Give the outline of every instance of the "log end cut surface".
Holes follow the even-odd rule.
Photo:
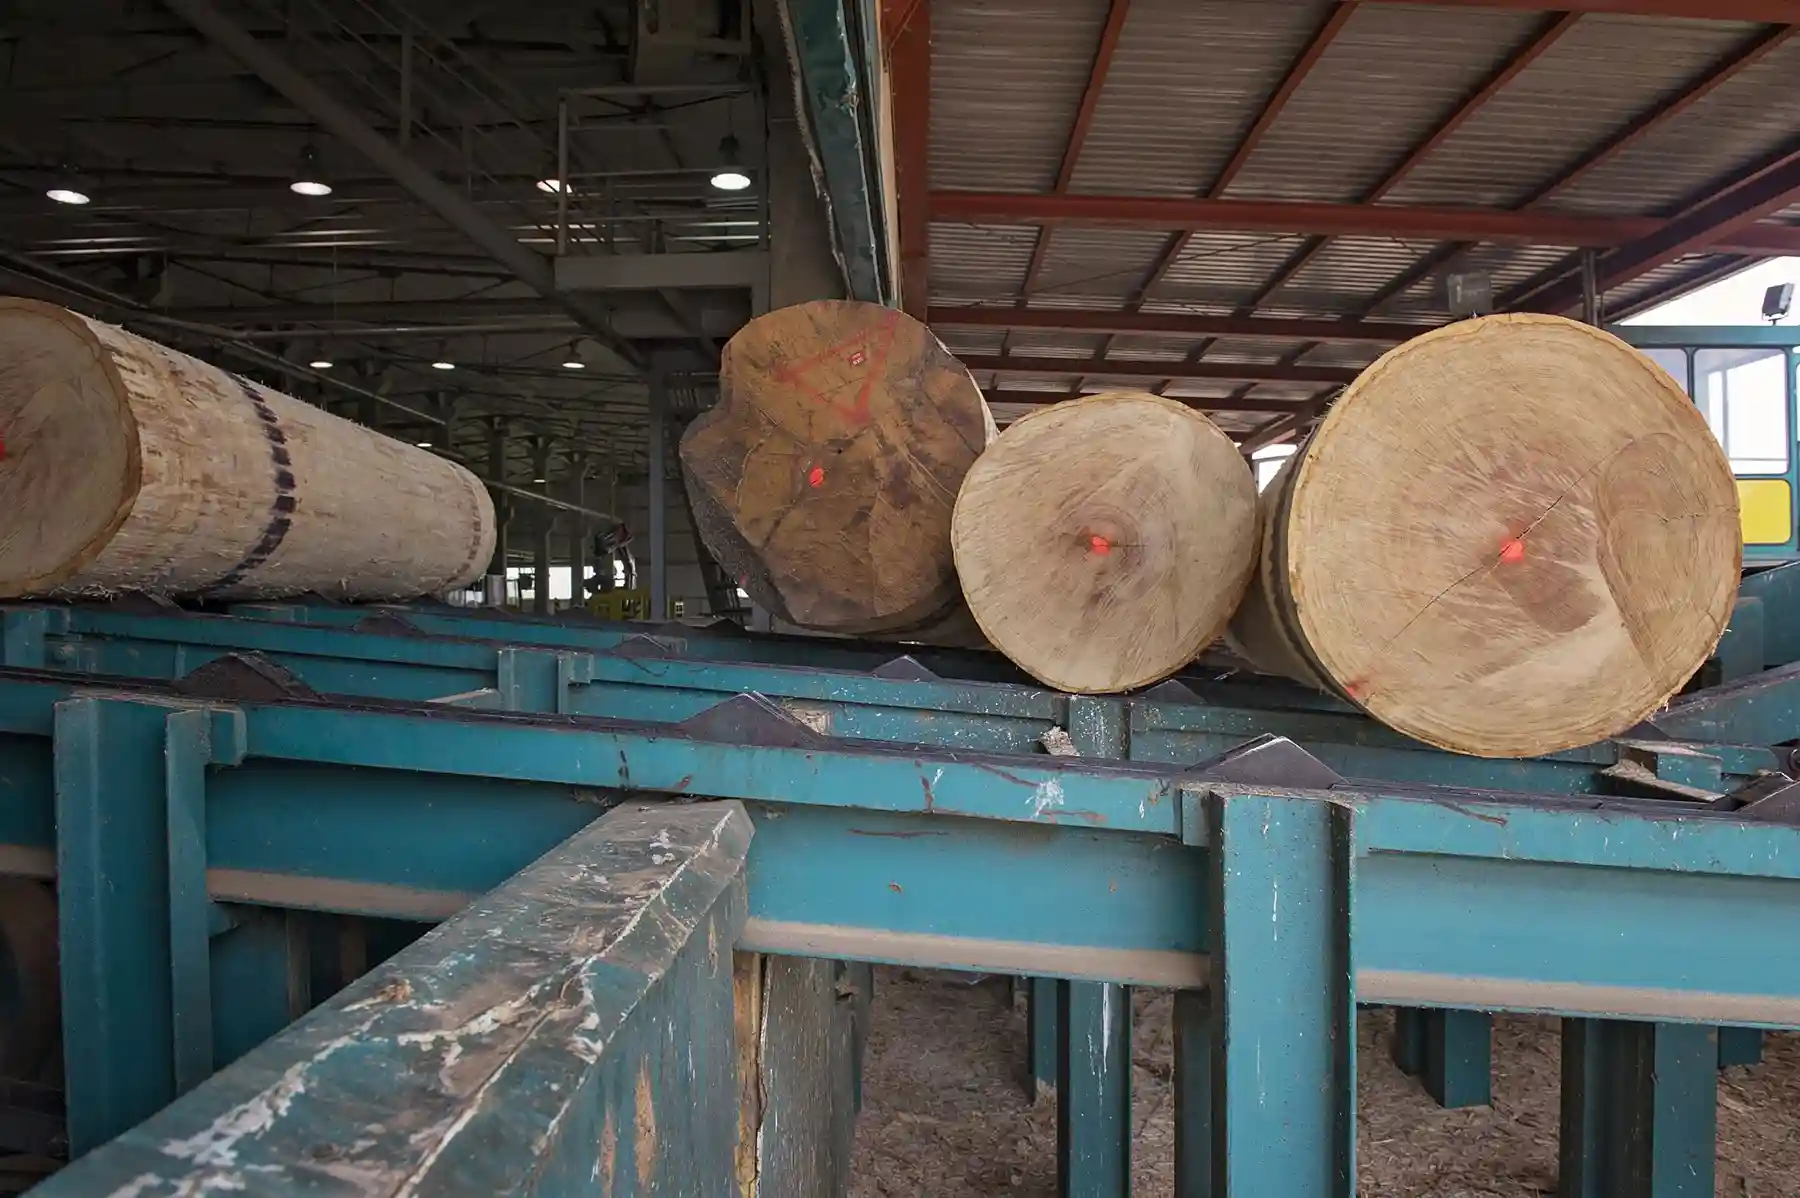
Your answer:
[[[61,308],[28,300],[0,299],[0,599],[42,592],[63,582],[96,556],[128,515],[140,484],[137,429],[114,375],[111,360],[83,322]]]
[[[723,351],[719,403],[689,426],[679,452],[697,525],[709,550],[759,604],[794,625],[830,631],[868,633],[914,628],[948,610],[958,599],[949,540],[950,511],[966,471],[995,434],[992,419],[970,374],[922,324],[891,308],[847,301],[818,301],[777,310],[751,321]]]
[[[1603,331],[1555,316],[1504,315],[1455,324],[1398,347],[1371,366],[1342,397],[1307,448],[1295,475],[1286,530],[1286,574],[1294,612],[1312,657],[1352,699],[1397,730],[1439,747],[1484,756],[1529,756],[1576,747],[1616,734],[1652,713],[1700,667],[1723,631],[1733,605],[1742,554],[1736,492],[1728,462],[1696,407],[1655,363]]]
[[[1149,685],[1179,670],[1219,634],[1244,591],[1253,566],[1257,539],[1255,480],[1229,438],[1200,413],[1146,392],[1107,392],[1039,411],[1013,424],[972,468],[956,503],[952,531],[958,573],[971,611],[991,643],[1032,676],[1057,689],[1080,693],[1112,693]]]

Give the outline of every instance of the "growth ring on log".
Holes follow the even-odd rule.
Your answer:
[[[964,474],[996,433],[991,415],[970,374],[921,323],[892,308],[850,301],[816,301],[772,311],[746,324],[723,349],[719,403],[692,423],[681,440],[680,457],[697,526],[708,549],[756,603],[792,625],[844,633],[897,632],[942,617],[959,599],[949,540],[950,512]]]
[[[1275,517],[1271,545],[1276,611],[1316,672],[1384,723],[1418,740],[1454,751],[1493,757],[1537,755],[1577,747],[1619,733],[1654,712],[1700,667],[1723,632],[1732,609],[1742,559],[1737,494],[1729,463],[1702,416],[1675,382],[1648,358],[1601,330],[1559,316],[1502,315],[1453,324],[1400,345],[1377,361],[1346,391],[1299,456]]]
[[[1256,550],[1256,491],[1253,476],[1230,439],[1198,411],[1143,391],[1113,391],[1055,405],[1017,421],[1002,434],[970,471],[956,503],[951,530],[957,568],[968,604],[987,639],[1030,675],[1057,689],[1079,693],[1112,693],[1150,685],[1182,668],[1219,634],[1248,584]]]

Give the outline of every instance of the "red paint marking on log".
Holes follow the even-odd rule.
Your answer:
[[[821,486],[824,480],[824,472],[821,466],[814,465],[808,473],[807,479],[809,486],[813,488],[817,488]]]
[[[1358,700],[1364,698],[1369,690],[1369,682],[1365,679],[1357,679],[1346,683],[1343,690],[1351,699]]]
[[[1097,534],[1090,537],[1090,546],[1092,553],[1103,555],[1110,553],[1111,543],[1106,537]]]
[[[820,367],[842,360],[853,368],[867,367],[854,399],[848,404],[837,403],[830,396],[834,391],[843,389],[840,382],[815,388],[807,393],[813,401],[830,406],[853,425],[866,425],[869,419],[871,397],[876,380],[882,377],[900,328],[898,314],[894,312],[872,336],[866,332],[842,339],[810,357],[784,364],[774,371],[776,379],[793,384],[812,384]]]
[[[1508,564],[1515,564],[1523,560],[1525,556],[1525,544],[1521,538],[1510,538],[1502,545],[1499,556],[1500,562]]]

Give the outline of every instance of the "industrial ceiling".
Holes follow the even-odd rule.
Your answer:
[[[373,420],[392,433],[443,447],[448,415],[454,452],[484,466],[494,416],[508,420],[511,477],[531,481],[547,452],[561,471],[571,451],[608,457],[615,471],[643,470],[648,372],[666,372],[675,402],[696,403],[717,363],[717,345],[749,317],[766,235],[764,83],[745,5],[733,0],[675,2],[424,0],[17,0],[0,18],[0,290],[61,301]]]
[[[1513,0],[898,0],[885,19],[894,83],[906,306],[929,317],[989,391],[1001,420],[1047,400],[1115,385],[1145,386],[1194,401],[1254,449],[1302,431],[1346,379],[1401,337],[1452,317],[1446,286],[1455,274],[1491,283],[1494,308],[1579,312],[1585,258],[1594,268],[1602,319],[1617,319],[1766,257],[1800,252],[1800,5],[1788,0],[1566,0],[1557,6]]]

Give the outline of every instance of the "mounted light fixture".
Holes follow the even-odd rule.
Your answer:
[[[434,369],[442,371],[450,371],[456,369],[456,364],[447,360],[440,359],[432,362],[430,366]]]
[[[433,443],[429,441],[421,441],[416,443],[417,448],[428,449],[432,448]]]
[[[564,369],[575,370],[582,370],[586,368],[586,363],[581,359],[577,342],[570,342],[565,357],[561,364]]]
[[[334,188],[324,180],[324,174],[320,166],[319,157],[316,147],[309,142],[302,150],[295,178],[290,184],[290,190],[297,194],[309,197],[321,197],[330,195]]]
[[[722,165],[711,177],[710,182],[714,188],[725,191],[741,191],[751,186],[751,179],[741,168],[741,151],[735,135],[727,134],[721,141],[719,149]]]
[[[321,358],[310,361],[308,364],[311,369],[318,370],[328,370],[334,367],[334,363],[330,360]]]
[[[547,177],[537,180],[535,185],[538,190],[553,195],[561,192],[564,188],[564,184],[561,179],[553,177]]]
[[[90,201],[90,196],[84,192],[73,188],[53,187],[46,191],[46,196],[53,201],[61,204],[72,205],[87,205]]]

